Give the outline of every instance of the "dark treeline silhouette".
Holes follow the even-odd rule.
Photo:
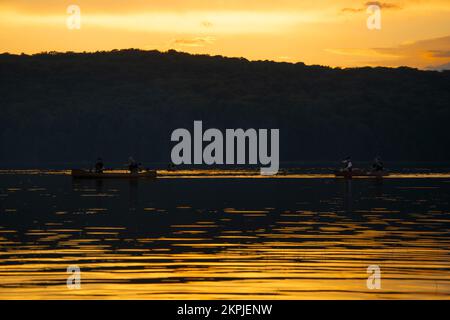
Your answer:
[[[219,56],[193,55],[172,51],[167,52],[132,50],[115,50],[111,52],[81,53],[46,53],[34,55],[0,54],[0,163],[35,163],[95,160],[99,155],[108,161],[124,160],[130,155],[145,161],[169,161],[171,147],[170,134],[175,128],[184,127],[192,130],[193,120],[202,120],[205,128],[280,128],[280,161],[309,160],[334,161],[350,154],[355,159],[371,159],[378,153],[386,160],[437,161],[450,160],[450,72],[422,71],[409,68],[360,68],[344,69],[265,61],[251,61],[241,58],[226,58]]]

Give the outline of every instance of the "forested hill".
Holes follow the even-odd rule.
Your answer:
[[[131,50],[109,52],[83,53],[50,53],[34,55],[0,54],[0,163],[34,163],[93,160],[99,155],[108,161],[126,160],[130,154],[143,161],[169,161],[171,148],[170,133],[181,126],[192,130],[193,120],[202,120],[204,128],[280,128],[280,160],[321,160],[334,161],[350,154],[354,159],[371,160],[378,153],[386,160],[450,161],[450,72],[421,71],[408,68],[371,68],[341,69],[264,61],[251,62],[244,59],[189,54],[172,51],[167,52]]]

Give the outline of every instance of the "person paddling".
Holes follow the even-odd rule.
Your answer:
[[[345,167],[344,166],[344,170],[351,172],[353,167],[352,160],[351,162],[351,157],[349,157],[345,158],[342,162],[343,163]]]
[[[130,173],[138,173],[139,171],[139,163],[137,163],[130,155],[128,162],[128,166]]]
[[[384,165],[380,158],[380,157],[377,156],[374,160],[374,162],[372,166],[373,171],[383,171],[384,169]]]
[[[97,160],[95,164],[95,173],[103,173],[104,168],[104,164],[102,158],[98,157],[100,158],[97,158]]]

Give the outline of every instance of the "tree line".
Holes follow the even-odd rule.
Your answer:
[[[0,163],[29,163],[89,161],[99,156],[112,161],[120,161],[131,155],[143,161],[169,162],[171,148],[170,133],[177,128],[191,128],[194,120],[202,120],[205,127],[223,129],[230,128],[280,128],[280,161],[334,161],[350,155],[357,159],[370,160],[377,154],[388,160],[427,161],[450,161],[450,135],[448,129],[450,121],[450,72],[425,71],[409,68],[332,68],[323,66],[262,61],[249,61],[243,58],[226,58],[221,56],[193,55],[172,50],[165,52],[129,49],[90,53],[50,52],[32,55],[14,55],[5,53],[0,55]]]

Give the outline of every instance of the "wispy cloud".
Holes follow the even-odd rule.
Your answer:
[[[359,7],[355,8],[349,7],[344,8],[341,10],[342,12],[355,13],[362,12],[366,10],[368,6],[372,5],[376,5],[385,10],[399,10],[403,8],[403,7],[397,4],[393,3],[375,1],[371,1],[365,3],[364,7]]]
[[[345,8],[341,9],[342,12],[346,12],[355,13],[361,12],[365,9],[361,8]]]
[[[230,12],[226,11],[195,11],[183,13],[177,12],[144,12],[137,14],[124,15],[116,14],[91,14],[82,12],[82,19],[83,27],[103,28],[113,30],[124,30],[138,32],[172,32],[198,34],[207,30],[219,34],[265,34],[285,32],[301,25],[330,21],[330,17],[320,11],[307,13],[299,12],[273,11],[274,12],[241,11]],[[13,26],[22,26],[39,27],[43,26],[58,27],[65,27],[65,20],[67,16],[65,11],[58,15],[25,14],[12,11],[0,12],[0,19],[3,23]]]
[[[216,38],[211,36],[208,36],[204,37],[197,37],[191,38],[175,39],[172,43],[176,46],[197,47],[203,47],[207,45],[213,44],[215,42]]]
[[[400,58],[401,56],[392,52],[393,53],[379,51],[379,49],[373,48],[330,48],[324,50],[327,52],[334,53],[334,54],[351,56],[364,57],[370,59],[393,59]]]
[[[450,58],[450,50],[429,50],[431,57],[438,58]]]
[[[373,2],[366,2],[365,6],[376,5],[383,9],[394,9],[392,10],[402,9],[402,6],[399,5],[394,3],[382,2],[375,1]]]
[[[346,55],[358,57],[367,58],[366,63],[370,65],[401,66],[412,66],[422,68],[430,68],[450,63],[450,36],[423,40],[412,42],[406,42],[397,46],[391,47],[369,48],[343,48],[325,49],[329,52],[340,55]]]
[[[209,21],[206,20],[201,22],[202,26],[203,26],[207,28],[213,27],[213,23]]]

